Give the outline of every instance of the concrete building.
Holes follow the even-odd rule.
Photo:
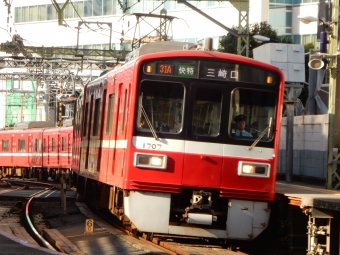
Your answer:
[[[89,22],[112,23],[112,48],[120,49],[124,47],[128,49],[130,40],[144,36],[157,37],[157,34],[150,25],[157,27],[160,21],[154,18],[145,18],[146,22],[140,22],[135,35],[136,19],[133,13],[158,14],[165,8],[167,15],[175,17],[168,29],[168,35],[175,40],[193,42],[202,37],[213,37],[214,49],[218,48],[219,37],[228,34],[225,30],[183,4],[176,1],[170,0],[165,2],[148,0],[91,0],[81,1],[77,0],[69,1],[64,11],[64,26],[58,26],[57,13],[50,0],[16,0],[11,3],[9,22],[7,26],[7,7],[2,6],[0,25],[2,29],[0,38],[10,40],[9,35],[17,32],[24,40],[25,45],[44,46],[63,46],[74,47],[77,43],[78,22],[83,21]],[[249,23],[267,21],[281,35],[292,37],[294,43],[303,44],[310,42],[316,43],[316,25],[304,25],[296,19],[299,14],[317,16],[319,0],[249,0]],[[238,10],[228,1],[191,1],[190,3],[229,28],[238,25]],[[79,37],[79,45],[85,47],[108,48],[109,38],[109,27],[102,24],[89,24],[80,26]],[[59,6],[63,6],[66,0],[58,0]],[[8,34],[3,30],[12,29]]]

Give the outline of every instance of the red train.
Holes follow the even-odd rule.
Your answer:
[[[36,128],[36,135],[31,128],[18,131],[0,131],[1,150],[0,157],[3,166],[14,167],[22,164],[30,168],[72,168],[78,191],[95,205],[107,208],[127,225],[150,236],[154,233],[229,239],[252,240],[267,227],[270,214],[270,202],[274,200],[279,143],[279,136],[283,97],[284,79],[282,72],[276,67],[241,56],[210,51],[182,50],[184,43],[159,42],[143,45],[129,62],[89,83],[76,103],[72,137],[72,128]],[[26,137],[25,151],[18,151],[24,146],[19,144],[21,137]],[[72,140],[72,163],[70,160]]]
[[[0,160],[3,174],[23,176],[24,177],[36,177],[39,179],[55,178],[55,176],[47,176],[52,172],[54,173],[61,169],[71,169],[72,149],[73,131],[73,127],[61,127],[63,128],[54,127],[51,122],[39,121],[34,122],[26,122],[18,123],[12,128],[0,130]],[[18,170],[23,171],[19,173],[15,172]]]
[[[266,228],[270,213],[269,202],[274,200],[284,82],[283,73],[276,67],[244,57],[210,51],[182,50],[184,43],[159,42],[143,45],[129,62],[91,82],[85,87],[83,96],[76,106],[72,170],[78,175],[78,191],[99,206],[104,206],[135,230],[149,234],[156,233],[217,238],[252,240]]]

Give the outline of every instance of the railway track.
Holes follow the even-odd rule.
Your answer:
[[[271,240],[267,240],[267,244],[250,244],[254,248],[250,248],[242,244],[232,242],[226,243],[206,239],[160,235],[140,234],[130,228],[124,226],[112,215],[103,210],[89,210],[84,203],[75,202],[75,199],[68,202],[68,206],[73,207],[68,209],[68,214],[64,217],[59,217],[63,211],[60,206],[60,196],[53,186],[44,184],[42,187],[35,183],[13,183],[10,188],[4,188],[0,189],[0,205],[4,205],[10,212],[7,217],[14,221],[10,224],[15,224],[19,229],[20,216],[19,212],[23,212],[25,220],[23,224],[28,232],[32,235],[38,244],[53,250],[58,250],[55,245],[49,244],[42,234],[44,230],[52,227],[51,222],[55,221],[59,222],[60,232],[76,246],[79,245],[75,237],[84,236],[84,227],[83,223],[76,227],[80,229],[77,234],[70,234],[65,230],[71,222],[78,221],[72,218],[68,219],[74,215],[83,215],[82,223],[87,218],[93,218],[95,223],[100,227],[95,229],[92,237],[88,237],[88,242],[94,239],[104,231],[111,228],[116,229],[112,232],[108,231],[108,235],[115,235],[127,242],[131,246],[136,246],[137,241],[143,243],[148,247],[152,247],[160,252],[149,252],[151,254],[159,254],[186,255],[193,254],[197,255],[210,254],[216,255],[225,254],[229,255],[236,254],[287,254],[279,247],[274,251],[269,247]],[[87,251],[86,254],[98,254]],[[289,254],[305,254],[291,252]],[[126,236],[132,237],[127,240]],[[47,223],[47,218],[50,218]]]

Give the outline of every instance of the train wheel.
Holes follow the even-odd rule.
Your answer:
[[[154,236],[154,233],[148,232],[143,232],[142,234],[142,238],[149,241],[152,241]]]

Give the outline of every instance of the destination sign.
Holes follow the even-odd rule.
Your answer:
[[[222,61],[201,60],[179,59],[174,60],[170,58],[169,60],[151,61],[145,64],[143,68],[145,74],[154,75],[179,77],[186,78],[193,78],[215,80],[235,82],[249,82],[255,84],[261,84],[274,85],[277,79],[277,75],[273,72],[254,66],[232,62]]]
[[[238,79],[239,75],[239,72],[235,70],[222,68],[212,68],[208,67],[206,68],[205,77],[209,78],[213,78],[232,79]],[[204,74],[203,75],[204,77]]]

